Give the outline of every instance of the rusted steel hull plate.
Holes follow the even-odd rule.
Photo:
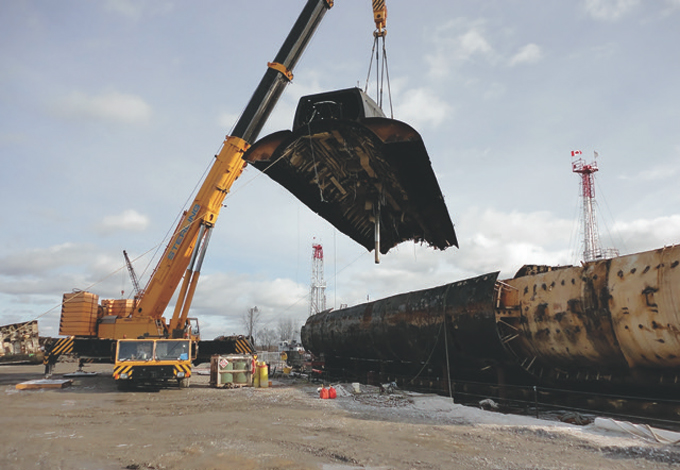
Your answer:
[[[352,120],[328,120],[314,121],[293,131],[282,131],[266,137],[253,145],[243,158],[284,187],[311,209],[344,233],[370,251],[374,249],[376,220],[379,218],[380,252],[385,253],[401,242],[411,240],[424,243],[441,250],[458,245],[453,225],[422,139],[414,129],[402,122],[385,118],[375,117]]]
[[[303,346],[317,356],[323,355],[328,366],[333,369],[357,369],[416,375],[422,369],[441,377],[446,364],[446,351],[449,351],[449,365],[456,369],[457,376],[467,369],[479,369],[492,362],[505,360],[505,352],[497,336],[494,312],[494,287],[498,272],[421,291],[412,292],[339,310],[319,313],[308,319],[301,332]]]

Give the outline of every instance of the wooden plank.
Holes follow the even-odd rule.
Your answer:
[[[20,383],[16,385],[16,389],[22,390],[37,389],[59,389],[67,387],[72,384],[72,380],[58,379],[38,379]]]

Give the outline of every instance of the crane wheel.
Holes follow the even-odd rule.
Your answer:
[[[180,389],[184,388],[188,388],[190,385],[190,378],[187,377],[187,378],[178,379],[178,384]]]

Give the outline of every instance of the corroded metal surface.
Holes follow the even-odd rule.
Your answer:
[[[310,317],[302,331],[303,345],[316,355],[323,354],[331,369],[352,369],[408,376],[427,368],[432,377],[441,377],[448,363],[452,379],[480,377],[484,371],[493,370],[492,381],[561,384],[586,389],[601,389],[608,383],[615,392],[620,385],[645,393],[677,393],[680,382],[680,246],[566,267],[524,266],[513,279],[498,281],[496,273],[420,291],[403,294],[341,310],[326,312]]]
[[[519,336],[506,344],[523,360],[537,358],[539,362],[547,363],[555,367],[579,367],[596,365],[625,367],[626,363],[617,347],[608,310],[607,278],[605,264],[595,264],[586,268],[572,267],[503,281],[518,292],[519,308],[510,315],[502,315],[503,321],[514,326]]]
[[[407,293],[335,311],[322,312],[309,318],[302,329],[301,335],[304,347],[316,355],[323,354],[327,363],[333,368],[361,368],[367,370],[389,371],[405,374],[415,374],[425,367],[439,375],[446,366],[446,353],[448,349],[450,364],[459,372],[462,368],[479,367],[482,362],[504,359],[504,351],[497,337],[493,304],[495,283],[498,272],[482,276],[425,290]]]
[[[671,367],[680,368],[680,245],[643,253],[611,259],[609,278],[610,306],[613,324],[620,348],[630,367],[666,368]]]
[[[676,382],[680,372],[680,300],[678,290],[680,286],[680,246],[587,263],[582,266],[561,268],[535,274],[519,275],[512,279],[504,281],[507,291],[514,291],[514,296],[499,299],[497,313],[500,335],[507,338],[506,346],[528,370],[539,375],[568,376],[602,375],[610,379],[612,375],[633,377],[641,374],[662,382],[664,376]]]
[[[39,341],[38,323],[37,320],[27,322],[4,325],[0,326],[0,361],[5,360],[13,360],[19,357],[27,357],[39,353],[40,346]]]
[[[425,243],[442,250],[457,244],[455,232],[428,155],[421,137],[413,128],[402,122],[385,118],[371,99],[356,88],[302,98],[296,116],[296,128],[292,131],[281,131],[263,138],[249,149],[244,159],[286,188],[301,201],[341,231],[370,251],[375,248],[375,231],[377,226],[380,236],[380,252],[385,253],[402,241],[411,240]]]

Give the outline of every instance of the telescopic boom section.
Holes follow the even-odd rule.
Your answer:
[[[156,319],[161,318],[183,276],[184,280],[178,296],[176,307],[168,328],[175,337],[183,328],[197,283],[203,257],[207,248],[210,233],[216,222],[224,200],[232,185],[242,172],[246,164],[242,157],[249,146],[257,137],[286,86],[292,78],[292,71],[302,54],[326,12],[334,3],[330,0],[309,0],[304,8],[274,60],[269,66],[234,129],[233,135],[227,137],[210,171],[191,206],[184,214],[136,307],[133,316],[149,316]]]

